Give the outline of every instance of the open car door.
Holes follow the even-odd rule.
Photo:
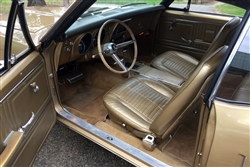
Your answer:
[[[9,14],[7,25],[5,37],[1,33],[1,43],[5,42],[1,46],[1,54],[0,58],[1,62],[0,71],[0,133],[0,166],[30,166],[34,159],[36,154],[55,122],[56,118],[56,113],[54,109],[51,92],[48,79],[48,75],[46,71],[44,58],[42,56],[36,49],[31,39],[25,17],[24,4],[21,0],[13,0]]]

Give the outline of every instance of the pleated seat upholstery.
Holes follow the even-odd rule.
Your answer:
[[[125,123],[129,120],[129,125],[142,132],[150,133],[149,126],[153,121],[163,110],[166,106],[170,99],[174,96],[175,92],[174,92],[166,86],[156,81],[141,76],[137,76],[129,79],[114,88],[107,93],[104,99],[107,109],[108,107],[110,117],[118,123],[120,124]]]
[[[125,125],[130,128],[132,133],[139,137],[144,137],[138,133],[133,133],[133,131],[138,131],[144,134],[151,134],[160,138],[164,138],[179,126],[180,121],[177,121],[180,119],[184,112],[188,111],[191,106],[199,99],[199,95],[207,85],[225,53],[227,49],[227,46],[223,46],[207,57],[208,58],[198,65],[194,72],[179,90],[175,92],[169,88],[169,87],[158,81],[138,75],[130,78],[116,86],[106,93],[103,98],[104,104],[107,107],[111,120],[121,125]]]
[[[161,54],[151,61],[151,66],[160,70],[163,71],[170,73],[184,80],[187,80],[193,72],[194,70],[197,66],[199,62],[204,60],[208,56],[221,46],[229,44],[234,33],[240,22],[241,21],[239,17],[234,17],[223,26],[218,33],[212,42],[210,46],[200,61],[194,58],[193,56],[177,51],[168,51]]]
[[[156,58],[151,62],[151,66],[152,66],[162,71],[164,71],[172,74],[184,80],[187,80],[194,70],[198,64],[199,62],[198,60],[184,53],[176,51],[169,51],[162,54]]]

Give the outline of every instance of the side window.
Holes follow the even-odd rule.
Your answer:
[[[189,11],[204,13],[222,14],[226,15],[237,16],[243,16],[246,10],[235,6],[217,1],[213,0],[191,0]],[[180,9],[184,9],[187,5],[188,4],[188,0],[175,0],[170,6],[170,7]]]
[[[173,8],[179,9],[183,9],[187,8],[188,2],[188,0],[176,0],[168,7]]]
[[[12,2],[10,1],[4,1],[6,2],[1,2],[1,6],[3,10],[0,10],[0,18],[1,16],[0,25],[0,71],[7,68],[7,67],[4,66],[9,63],[9,60],[12,56],[14,59],[18,59],[21,55],[22,52],[28,48],[27,41],[26,41],[22,31],[21,28],[18,18],[19,17],[16,18],[15,23],[13,34],[13,36],[11,40],[11,44],[12,46],[9,53],[8,58],[5,58],[4,55],[5,40],[6,38],[10,39],[10,34],[6,34],[7,23],[8,21],[9,16],[14,17],[14,16],[12,13],[10,16],[10,7]]]
[[[15,28],[13,33],[12,46],[11,53],[17,55],[28,48],[28,46],[22,31],[20,25],[18,18],[17,17],[15,24]]]
[[[15,22],[15,26],[13,34],[12,42],[11,55],[16,56],[16,58],[19,58],[20,54],[21,53],[28,48],[27,42],[25,38],[21,29],[20,24],[18,18],[17,18]]]
[[[248,28],[248,30],[239,48],[234,57],[226,74],[224,77],[220,86],[217,93],[217,97],[223,98],[224,99],[242,102],[246,102],[249,103],[250,101],[250,46],[249,48],[250,40],[250,28]]]

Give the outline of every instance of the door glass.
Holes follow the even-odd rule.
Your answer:
[[[222,15],[220,14],[235,16],[243,16],[246,10],[236,6],[230,4],[224,3],[218,1],[212,0],[191,0],[191,3],[189,11],[196,12],[205,13],[209,13],[217,14]],[[188,0],[176,0],[169,6],[171,7],[180,8],[178,9],[183,9],[187,6],[188,2]]]
[[[176,0],[169,6],[172,8],[176,8],[183,9],[187,7],[188,1],[189,0]]]
[[[21,28],[18,18],[17,18],[15,23],[15,27],[13,35],[12,42],[11,54],[17,56],[18,59],[19,54],[28,48],[28,46],[25,38],[21,29]]]
[[[249,28],[238,50],[235,55],[227,72],[222,81],[217,93],[217,97],[223,98],[229,100],[237,101],[242,102],[250,102],[250,46],[249,48],[250,40],[250,28]]]

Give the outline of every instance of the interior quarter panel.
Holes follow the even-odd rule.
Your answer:
[[[156,55],[158,55],[164,52],[171,50],[179,51],[187,54],[192,55],[197,59],[200,60],[205,53],[208,48],[218,32],[222,26],[233,17],[198,13],[192,12],[174,11],[166,10],[161,16],[158,24],[154,51]],[[189,42],[184,40],[190,40],[190,44]]]
[[[19,144],[10,144],[7,140],[5,148],[1,148],[1,153],[0,158],[2,159],[4,154],[9,160],[1,161],[0,166],[4,165],[13,166],[26,166],[30,165],[38,150],[46,136],[54,124],[56,119],[56,115],[55,113],[47,75],[44,61],[39,53],[34,51],[8,71],[6,74],[1,77],[1,87],[0,112],[1,132],[0,141],[2,145],[7,136],[13,131],[24,134]],[[34,114],[34,118],[30,124],[23,130],[24,132],[17,131],[22,126],[24,126],[31,118],[33,112]],[[7,147],[13,147],[14,153],[9,153]],[[13,159],[9,159],[11,155]]]

